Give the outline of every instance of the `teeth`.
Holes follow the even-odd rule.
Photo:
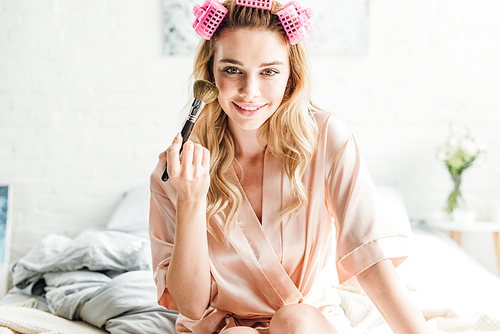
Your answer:
[[[238,106],[242,109],[248,111],[254,111],[258,109],[260,108],[258,107],[253,107],[255,108],[248,107],[244,107]]]

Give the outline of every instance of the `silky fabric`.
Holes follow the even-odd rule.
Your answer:
[[[282,306],[298,303],[306,303],[316,307],[339,329],[349,333],[349,324],[340,306],[340,298],[333,288],[335,284],[357,285],[356,275],[382,260],[390,259],[396,267],[406,258],[406,252],[382,210],[375,186],[364,164],[354,137],[340,117],[336,113],[317,112],[315,116],[320,131],[317,151],[310,162],[302,179],[309,195],[308,204],[296,214],[278,220],[279,213],[292,198],[291,185],[284,169],[283,161],[266,150],[264,158],[263,181],[262,221],[258,220],[232,168],[228,176],[240,189],[243,195],[243,204],[234,228],[228,236],[224,232],[224,217],[216,214],[210,222],[219,237],[228,241],[226,246],[221,246],[214,237],[207,232],[210,269],[212,278],[210,304],[202,318],[195,320],[179,315],[176,325],[177,333],[217,333],[225,328],[241,325],[253,327],[262,333],[267,333],[270,319]],[[169,295],[166,279],[173,247],[176,225],[176,191],[170,182],[160,181],[164,166],[159,163],[151,175],[150,232],[154,272],[159,304],[171,310],[178,310],[175,302]]]

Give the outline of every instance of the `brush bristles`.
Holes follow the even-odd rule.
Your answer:
[[[219,93],[218,89],[215,85],[208,81],[204,80],[196,80],[194,83],[193,90],[194,98],[198,99],[202,101],[206,104],[208,104],[212,102],[217,98]]]

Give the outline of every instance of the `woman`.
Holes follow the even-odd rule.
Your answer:
[[[277,14],[283,7],[274,1],[270,10],[237,4],[232,0],[224,3],[227,13],[211,38],[202,42],[195,59],[194,78],[212,81],[219,89],[219,98],[205,108],[193,131],[193,142],[187,141],[179,160],[181,138],[178,134],[170,147],[160,155],[158,164],[151,177],[150,233],[159,304],[180,312],[176,327],[178,333],[350,333],[352,329],[340,306],[340,298],[333,288],[333,284],[360,284],[382,314],[395,333],[429,333],[423,317],[394,271],[406,256],[401,244],[381,213],[375,188],[360,156],[354,137],[336,114],[319,111],[311,102],[306,51],[302,42],[292,45]],[[167,163],[170,180],[163,183],[160,177]]]

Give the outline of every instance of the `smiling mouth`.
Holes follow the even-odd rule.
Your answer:
[[[254,111],[258,109],[260,108],[258,107],[253,107],[255,108],[248,107],[244,107],[238,106],[242,109],[248,111]]]
[[[233,104],[239,108],[240,109],[246,111],[253,112],[258,110],[262,108],[268,104],[264,104],[259,106],[252,107],[248,106],[243,106],[233,102]]]

